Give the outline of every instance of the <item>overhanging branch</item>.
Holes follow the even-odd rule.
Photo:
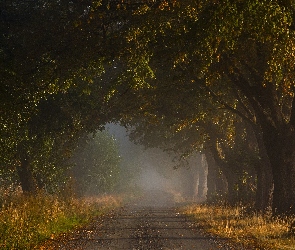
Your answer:
[[[224,101],[211,89],[205,84],[204,85],[204,90],[205,88],[216,101],[217,102],[223,106],[228,110],[236,114],[246,121],[250,123],[251,124],[254,122],[248,117],[244,114],[235,108],[231,106],[231,105]]]

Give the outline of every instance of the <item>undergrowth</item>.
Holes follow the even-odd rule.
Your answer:
[[[246,207],[238,206],[233,208],[220,206],[202,205],[189,205],[184,208],[184,213],[192,216],[205,231],[224,238],[228,238],[234,242],[238,242],[249,246],[253,246],[257,249],[263,249],[288,250],[292,249],[295,250],[295,234],[289,231],[295,218],[292,216],[273,217],[271,213],[262,214],[249,211]]]
[[[51,195],[41,192],[35,195],[24,195],[20,194],[11,196],[2,203],[2,207],[0,211],[0,249],[32,249],[40,243],[47,239],[52,238],[62,232],[68,231],[80,225],[87,223],[92,218],[103,214],[120,205],[120,199],[110,196],[79,198],[72,198],[74,197],[63,198],[55,195]]]

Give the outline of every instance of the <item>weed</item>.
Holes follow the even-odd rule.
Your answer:
[[[36,245],[45,240],[51,238],[60,233],[70,230],[77,226],[87,222],[92,218],[100,215],[119,205],[119,199],[109,196],[81,198],[69,198],[65,200],[55,195],[51,195],[41,192],[34,196],[22,195],[11,196],[6,201],[2,203],[2,208],[0,212],[0,249],[33,249]]]
[[[295,236],[289,231],[295,218],[291,216],[279,217],[272,217],[271,213],[263,214],[257,213],[255,212],[249,213],[247,208],[239,206],[233,208],[221,206],[197,205],[190,205],[184,208],[184,213],[188,214],[198,221],[205,230],[213,234],[233,240],[233,241],[241,243],[245,245],[253,245],[259,249],[277,249],[275,250],[295,249]]]

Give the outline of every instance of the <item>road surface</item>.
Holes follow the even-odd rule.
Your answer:
[[[41,249],[80,250],[109,249],[113,250],[120,249],[136,250],[161,249],[187,249],[212,250],[245,249],[240,247],[231,247],[227,245],[225,240],[217,239],[213,237],[203,234],[196,224],[191,221],[185,216],[177,212],[175,208],[160,207],[156,206],[152,207],[140,206],[128,206],[121,209],[112,215],[101,219],[94,220],[91,224],[86,227],[60,237],[49,242]]]

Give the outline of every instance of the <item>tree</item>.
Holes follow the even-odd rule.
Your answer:
[[[84,143],[82,143],[77,147],[71,160],[75,167],[72,169],[76,192],[80,195],[95,195],[113,191],[118,187],[120,171],[119,169],[120,157],[115,139],[110,136],[107,132],[102,132],[98,131],[93,135],[89,135]]]
[[[97,104],[94,109],[82,115],[80,121],[84,123],[80,130],[92,129],[99,124],[91,125],[91,117],[100,120],[127,120],[131,118],[132,124],[141,125],[143,121],[134,114],[138,112],[152,124],[161,122],[171,128],[169,137],[181,139],[182,133],[175,133],[187,128],[182,145],[187,144],[187,148],[209,138],[208,133],[204,136],[194,137],[194,128],[205,127],[209,119],[201,119],[202,115],[208,118],[218,119],[223,116],[222,112],[212,113],[206,105],[213,105],[215,109],[227,109],[232,115],[229,121],[234,121],[237,115],[250,125],[257,144],[265,162],[255,170],[265,183],[273,175],[274,187],[273,210],[278,213],[295,212],[295,177],[294,86],[294,7],[290,1],[266,0],[237,1],[227,0],[222,3],[215,1],[149,1],[145,3],[139,0],[133,3],[121,1],[86,1],[72,2],[58,1],[48,2],[41,0],[31,2],[21,1],[1,4],[4,10],[1,14],[1,42],[0,59],[2,80],[1,141],[4,163],[17,156],[16,164],[22,163],[22,171],[28,163],[27,155],[35,145],[35,134],[29,134],[31,118],[40,114],[41,102],[61,93],[75,92],[77,84],[84,82],[83,92],[87,94],[92,81],[99,82],[96,92],[102,90],[100,102],[102,108]],[[89,99],[82,95],[81,101],[85,107],[94,100],[94,94]],[[217,139],[226,137],[229,131],[218,131]],[[191,102],[196,98],[201,101],[208,97],[208,102]],[[269,186],[264,185],[266,192],[260,192],[266,195],[270,191]],[[106,73],[104,78],[100,76],[104,65]],[[138,102],[129,104],[133,97]]]
[[[206,1],[196,3],[192,1],[181,3],[176,1],[167,3],[164,7],[156,10],[151,9],[142,15],[142,20],[137,27],[129,30],[128,39],[130,48],[130,60],[135,61],[148,70],[150,66],[156,73],[165,66],[166,76],[170,74],[177,78],[183,77],[181,82],[192,81],[196,84],[200,83],[199,78],[204,80],[200,86],[208,91],[221,106],[239,115],[246,121],[252,124],[257,138],[262,137],[263,143],[259,145],[265,148],[273,174],[274,182],[274,189],[273,210],[279,213],[294,212],[294,169],[293,152],[294,134],[293,130],[294,70],[294,32],[292,28],[294,8],[279,1],[254,1],[226,1],[222,3]],[[233,99],[228,99],[229,94],[233,94]],[[266,167],[263,171],[270,171]],[[241,108],[236,108],[238,104]]]
[[[77,2],[37,0],[39,1],[1,1],[0,34],[0,64],[1,86],[0,97],[2,106],[0,120],[1,144],[1,167],[13,171],[17,169],[22,187],[24,192],[33,192],[36,188],[37,176],[43,175],[41,179],[45,181],[45,171],[54,173],[48,169],[56,169],[54,161],[59,153],[70,151],[78,137],[85,134],[81,131],[90,132],[96,129],[105,122],[101,110],[104,93],[100,84],[93,84],[94,81],[98,82],[103,70],[103,54],[102,43],[106,41],[106,34],[114,30],[114,23],[109,20],[111,13],[104,10],[98,2],[81,1]]]
[[[210,28],[207,32],[206,40],[202,39],[202,45],[210,50],[212,61],[208,67],[204,66],[204,73],[209,76],[214,72],[218,74],[218,78],[226,79],[231,88],[235,89],[244,107],[245,118],[258,126],[261,132],[273,174],[274,182],[273,210],[279,213],[294,212],[294,162],[292,158],[294,154],[293,147],[294,140],[293,127],[293,107],[292,102],[294,94],[292,89],[293,83],[293,52],[294,32],[289,28],[292,21],[290,17],[290,9],[282,8],[277,1],[256,1],[236,3],[229,1],[224,5],[207,6],[206,10],[212,14],[212,18],[209,18]],[[218,24],[215,19],[217,15],[223,15],[223,21]],[[211,78],[210,84],[221,82],[216,79]],[[215,37],[211,35],[213,30],[215,33]],[[231,30],[231,34],[227,33]]]

